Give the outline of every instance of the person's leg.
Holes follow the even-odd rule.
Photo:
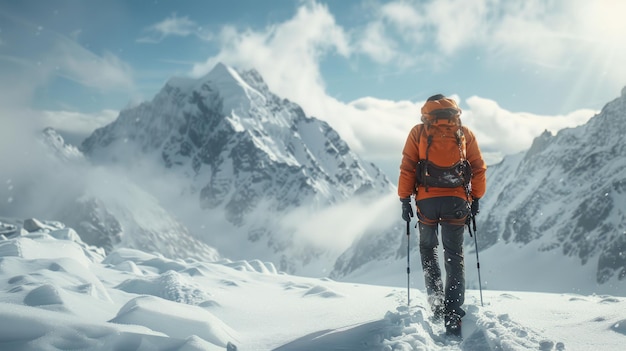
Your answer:
[[[464,223],[469,211],[466,200],[458,198],[442,198],[441,211],[442,244],[443,244],[446,275],[445,286],[445,318],[446,332],[451,335],[457,336],[461,336],[461,318],[465,315],[465,311],[460,307],[463,305],[465,297],[465,279],[463,247],[464,237]]]
[[[420,254],[426,289],[429,304],[436,320],[442,318],[445,312],[444,303],[444,292],[441,271],[439,264],[437,246],[438,248],[438,235],[437,231],[438,225],[430,218],[439,218],[436,214],[436,203],[438,202],[433,199],[427,199],[418,201],[419,233],[419,240]]]
[[[438,243],[437,226],[432,226],[419,223],[420,241],[420,253],[423,272],[425,281],[425,285],[429,303],[435,318],[442,318],[445,310],[444,305],[444,293],[440,267],[439,265],[437,249]]]
[[[464,226],[445,223],[441,223],[442,229],[442,240],[444,251],[445,269],[446,273],[445,288],[445,306],[447,312],[456,313],[463,317],[464,313],[461,308],[464,302],[465,292],[465,283],[464,260],[463,248],[464,232]]]

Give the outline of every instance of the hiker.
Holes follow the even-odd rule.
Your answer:
[[[428,98],[421,110],[421,123],[413,127],[409,134],[404,147],[398,184],[398,193],[402,206],[402,218],[409,223],[414,215],[411,203],[411,196],[415,198],[419,228],[419,245],[426,290],[430,307],[433,313],[433,319],[438,321],[445,320],[446,334],[461,337],[461,319],[466,313],[461,307],[464,303],[465,287],[464,258],[463,253],[464,225],[479,212],[479,199],[484,195],[486,188],[486,166],[474,135],[467,127],[462,126],[460,118],[461,110],[453,99],[437,94]],[[445,290],[438,259],[437,247],[439,243],[438,234],[439,226],[444,251],[445,271]]]

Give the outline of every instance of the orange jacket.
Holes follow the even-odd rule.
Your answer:
[[[425,125],[417,124],[410,132],[407,138],[403,151],[403,156],[400,168],[400,174],[398,184],[398,194],[400,198],[406,198],[416,193],[416,200],[435,197],[450,196],[456,196],[467,200],[467,198],[464,187],[450,188],[445,188],[429,187],[427,192],[423,186],[415,187],[416,179],[416,170],[417,162],[421,159],[425,159],[425,154],[426,150],[420,150],[418,141],[419,135]],[[482,157],[478,144],[474,135],[467,127],[463,126],[462,128],[466,139],[466,146],[467,160],[470,162],[473,174],[471,182],[471,194],[472,198],[481,198],[484,194],[486,190],[486,165]]]

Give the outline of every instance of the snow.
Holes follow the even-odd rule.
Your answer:
[[[424,293],[418,289],[412,289],[410,307],[407,311],[406,288],[334,281],[327,278],[299,277],[278,272],[272,263],[258,260],[205,262],[194,259],[176,260],[134,249],[120,248],[105,257],[101,249],[85,245],[74,230],[55,222],[39,221],[42,225],[31,232],[18,231],[0,242],[0,350],[235,350],[278,350],[282,351],[333,350],[623,350],[626,334],[626,296],[483,290],[485,305],[481,307],[478,291],[468,290],[465,308],[469,312],[463,321],[464,342],[445,339],[442,324],[431,322]],[[411,274],[411,280],[421,280],[421,273]],[[406,265],[391,268],[405,273]]]

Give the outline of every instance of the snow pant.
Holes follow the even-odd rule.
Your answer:
[[[419,244],[426,289],[429,301],[435,315],[455,313],[462,317],[465,313],[461,308],[464,302],[465,292],[464,257],[463,252],[464,230],[465,220],[469,214],[469,207],[467,201],[457,197],[450,196],[423,199],[416,202],[419,222]],[[438,226],[441,226],[441,238],[443,247],[445,266],[445,292],[438,258],[437,247],[439,243],[438,236]]]

